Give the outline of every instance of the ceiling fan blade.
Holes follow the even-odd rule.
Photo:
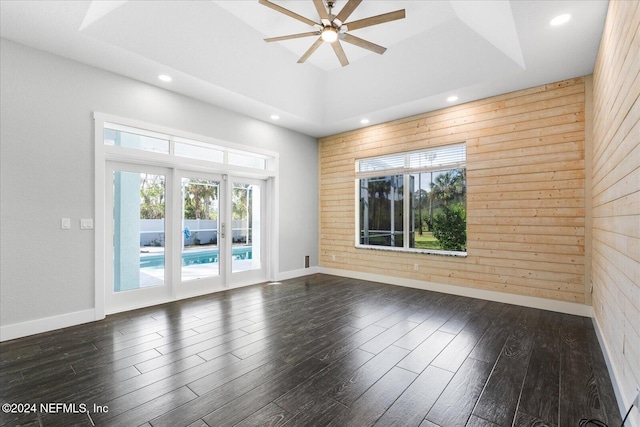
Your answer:
[[[321,20],[326,19],[324,20],[329,20],[329,15],[325,7],[324,2],[323,0],[313,0],[313,2],[315,6]]]
[[[405,18],[405,9],[383,14],[362,19],[347,23],[345,23],[349,31],[380,24],[383,23]]]
[[[300,63],[304,63],[317,49],[323,42],[322,38],[319,37],[314,43],[304,54],[297,62]]]
[[[306,37],[313,36],[318,36],[322,33],[319,31],[314,31],[312,32],[302,33],[283,36],[269,38],[263,39],[267,42],[273,42],[286,40]]]
[[[344,6],[336,17],[335,19],[339,20],[342,24],[346,20],[357,7],[361,2],[363,0],[349,0],[345,6]]]
[[[335,42],[331,43],[332,46],[334,51],[340,62],[343,67],[349,64],[348,60],[344,51],[339,41],[337,39]]]
[[[345,33],[342,38],[343,41],[357,46],[374,52],[379,54],[383,54],[386,50],[386,48],[360,38],[354,36],[349,34],[350,33]]]
[[[317,23],[307,18],[287,9],[280,6],[268,0],[259,0],[259,3],[272,9],[305,23],[312,26],[316,25]]]

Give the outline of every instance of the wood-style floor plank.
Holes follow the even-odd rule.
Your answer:
[[[461,367],[452,379],[429,412],[425,419],[440,426],[455,427],[465,426],[488,379],[492,369],[492,365],[486,362],[470,358],[467,358]]]
[[[505,344],[473,412],[473,415],[500,426],[511,427],[515,415],[522,387],[529,362],[534,336],[533,334],[540,315],[540,310],[524,308],[518,320]]]
[[[280,285],[262,284],[113,315],[96,322],[0,343],[0,398],[1,402],[88,404],[89,414],[70,411],[24,413],[0,412],[0,426],[141,426],[145,427],[280,426],[405,426],[426,427],[531,426],[574,427],[581,417],[595,417],[619,426],[621,419],[605,363],[590,319],[445,294],[340,277],[318,274],[285,281]],[[93,403],[109,411],[93,410]]]
[[[394,367],[389,371],[356,400],[352,404],[348,405],[350,410],[341,412],[339,416],[333,419],[329,426],[339,427],[348,426],[360,426],[365,427],[373,425],[413,381],[418,376],[415,374],[397,367]]]
[[[436,367],[428,366],[410,386],[406,388],[403,392],[393,404],[375,424],[376,427],[389,426],[395,426],[400,427],[420,424],[454,375],[452,373]]]
[[[542,312],[539,321],[535,334],[534,343],[521,395],[518,412],[522,414],[518,419],[526,425],[525,419],[538,420],[550,426],[558,426],[560,375],[560,329],[562,316],[558,313]]]

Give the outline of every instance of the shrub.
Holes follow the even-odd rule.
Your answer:
[[[430,225],[434,236],[438,241],[443,250],[462,251],[466,250],[466,211],[464,205],[460,204],[448,205],[441,206],[441,210],[434,215]]]

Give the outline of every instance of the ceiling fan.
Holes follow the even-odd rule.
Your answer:
[[[337,15],[332,14],[336,0],[312,0],[320,18],[320,24],[314,21],[276,4],[268,0],[259,0],[259,3],[316,28],[314,31],[270,38],[265,38],[266,43],[313,36],[319,36],[318,38],[297,62],[302,64],[314,53],[323,42],[330,43],[338,59],[343,67],[349,64],[348,60],[340,42],[340,40],[382,55],[386,48],[357,37],[349,33],[351,31],[391,21],[406,18],[404,9],[349,22],[345,22],[363,0],[348,0]]]

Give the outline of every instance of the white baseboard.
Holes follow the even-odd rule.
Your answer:
[[[589,317],[593,317],[592,307],[582,304],[558,301],[535,297],[517,295],[479,289],[421,281],[367,273],[321,267],[315,267],[281,272],[276,275],[276,280],[286,280],[321,273],[415,288],[446,293],[547,310]],[[9,325],[0,326],[0,341],[6,341],[26,336],[95,321],[95,309],[91,309]]]
[[[632,402],[627,402],[624,395],[621,385],[622,384],[620,380],[621,377],[612,362],[613,358],[609,347],[604,339],[601,327],[595,315],[592,319],[599,344],[603,352],[603,354],[614,391],[621,415],[623,416],[631,405]],[[634,422],[631,416],[627,421],[632,423],[632,427],[639,427]]]
[[[500,292],[424,281],[347,270],[319,267],[319,273],[334,275],[389,284],[445,293],[474,298],[546,310],[588,317],[593,317],[593,312],[592,307],[584,304],[560,301],[536,297],[504,293]]]
[[[311,267],[309,268],[305,268],[296,270],[292,270],[284,272],[280,272],[276,274],[276,280],[278,281],[296,278],[314,274],[319,273],[319,267]]]
[[[81,324],[96,321],[94,308],[86,310],[80,311],[39,319],[7,325],[0,326],[0,341],[7,341],[27,336]]]

